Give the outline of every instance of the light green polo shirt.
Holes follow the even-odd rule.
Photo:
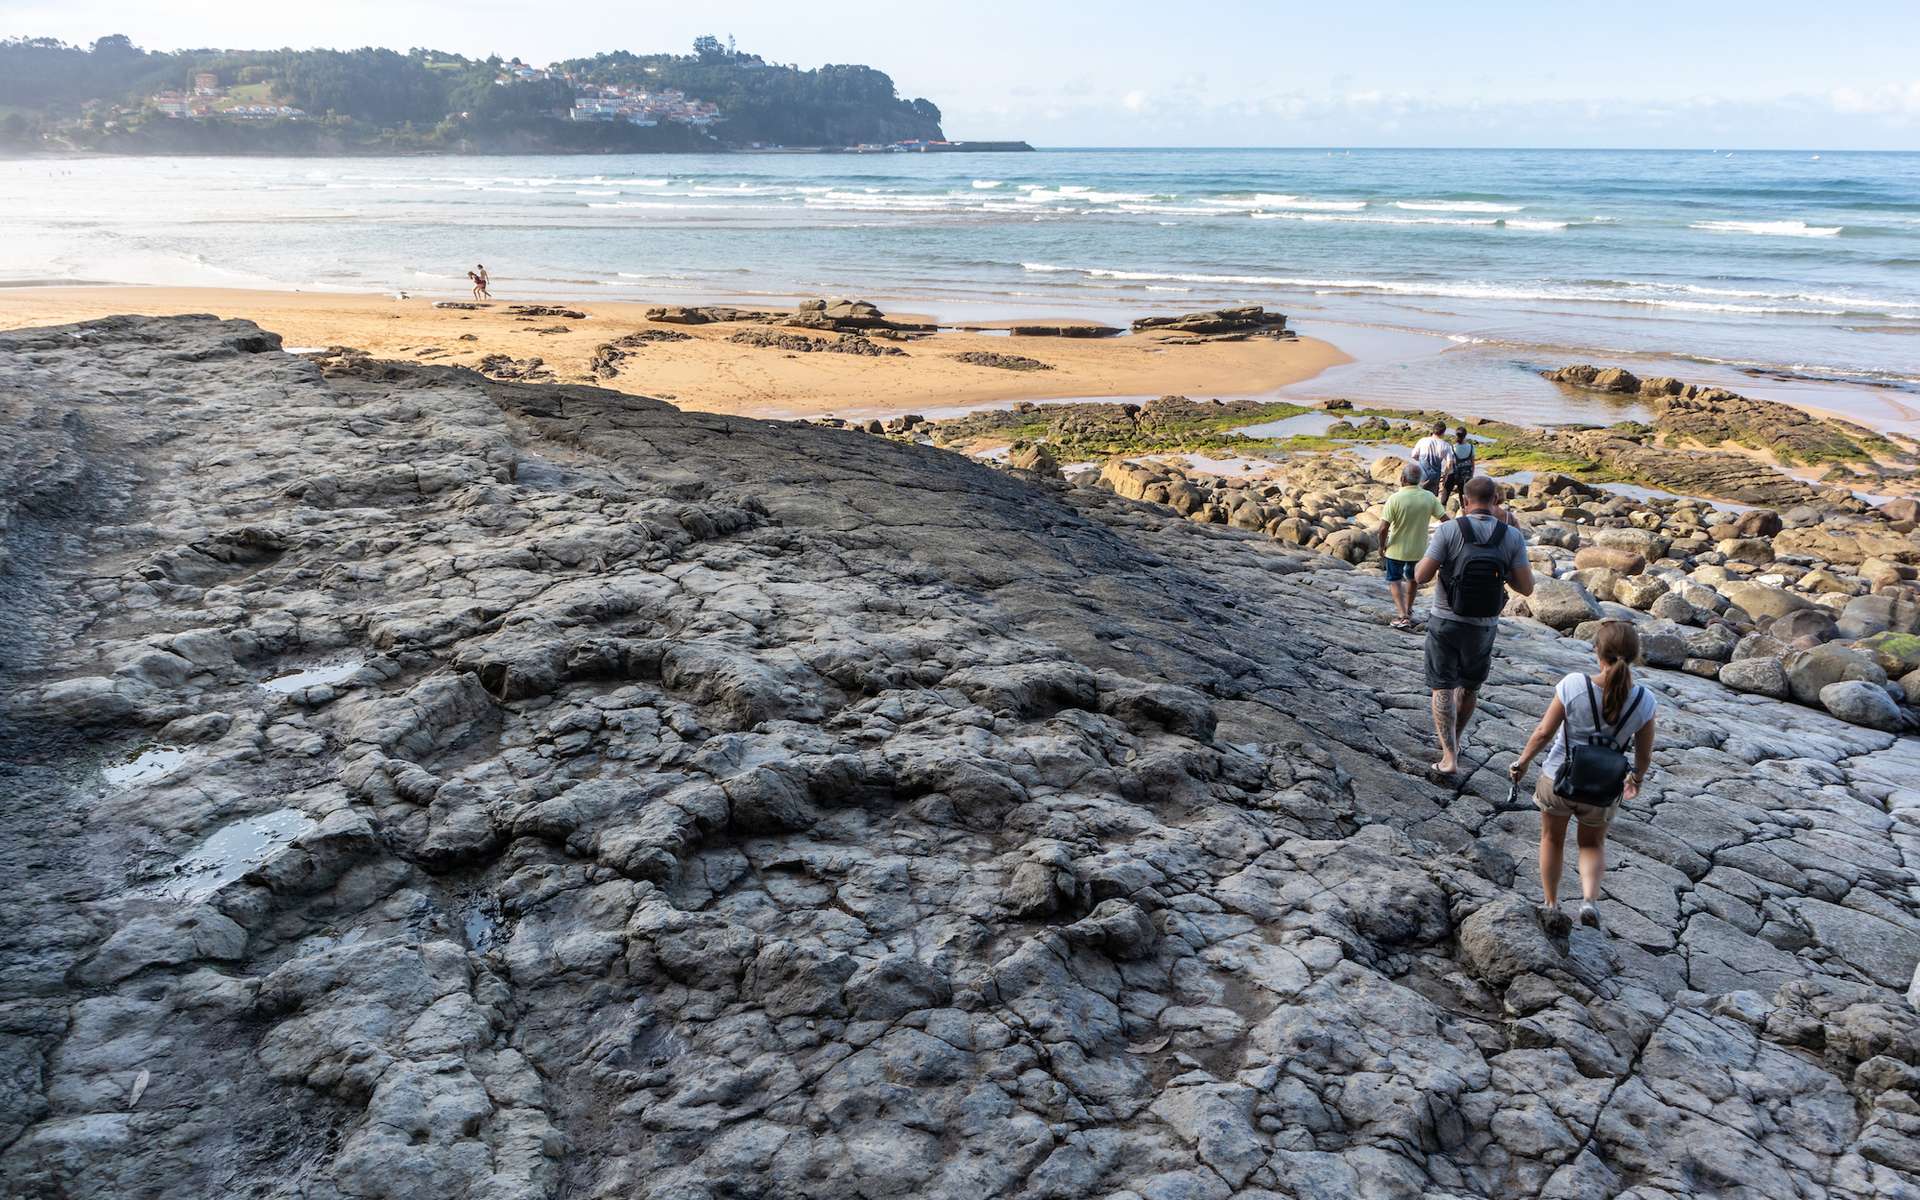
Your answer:
[[[1445,509],[1434,494],[1419,486],[1406,486],[1389,498],[1384,510],[1384,517],[1390,527],[1384,553],[1387,557],[1405,562],[1416,562],[1424,556],[1429,542],[1431,520],[1445,518]]]

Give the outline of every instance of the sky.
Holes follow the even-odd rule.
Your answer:
[[[1101,4],[1002,0],[886,7],[873,16],[831,12],[782,0],[730,0],[724,5],[584,0],[549,7],[520,0],[326,0],[312,4],[218,0],[0,0],[0,36],[52,36],[78,43],[119,32],[150,48],[384,45],[520,57],[534,64],[611,49],[684,51],[698,34],[733,35],[741,48],[783,64],[865,63],[890,73],[903,97],[925,96],[941,106],[950,138],[1022,138],[1043,146],[1566,146],[1920,150],[1920,0],[1841,0],[1824,6],[1763,0],[1612,0],[1608,3],[1392,0],[1293,6],[1265,0],[1216,0],[1191,13],[1165,0],[1105,0]]]

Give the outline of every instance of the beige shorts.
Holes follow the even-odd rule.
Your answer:
[[[1609,826],[1619,810],[1620,800],[1604,805],[1598,805],[1572,800],[1562,796],[1553,790],[1550,777],[1543,771],[1538,779],[1534,793],[1536,807],[1545,814],[1574,818],[1580,826],[1605,828]]]

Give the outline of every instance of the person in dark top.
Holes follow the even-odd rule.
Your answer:
[[[1425,671],[1440,759],[1431,766],[1435,775],[1449,781],[1457,772],[1464,735],[1477,704],[1477,695],[1489,672],[1493,646],[1509,589],[1524,596],[1533,594],[1534,582],[1523,534],[1494,514],[1499,488],[1489,476],[1475,476],[1463,491],[1464,515],[1443,523],[1434,533],[1414,575],[1416,587],[1438,579],[1425,646]]]
[[[1476,447],[1469,437],[1464,425],[1454,429],[1454,441],[1451,447],[1453,458],[1452,468],[1442,482],[1440,498],[1444,507],[1456,495],[1463,496],[1465,485],[1476,473]]]

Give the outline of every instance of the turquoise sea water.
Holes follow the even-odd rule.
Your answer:
[[[77,280],[458,294],[467,267],[484,260],[503,295],[590,298],[781,300],[821,294],[856,295],[954,320],[1039,314],[1125,317],[1235,302],[1266,302],[1362,359],[1296,391],[1413,403],[1447,403],[1524,417],[1566,416],[1566,400],[1528,375],[1529,366],[1592,358],[1727,383],[1753,393],[1843,409],[1886,428],[1920,427],[1920,154],[1701,151],[1061,150],[1019,155],[695,156],[338,159],[120,159],[0,161],[0,281]]]

